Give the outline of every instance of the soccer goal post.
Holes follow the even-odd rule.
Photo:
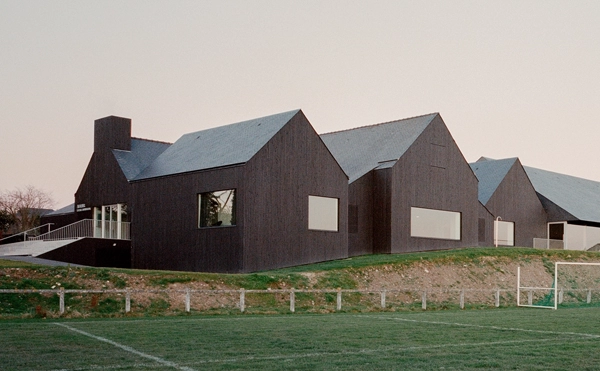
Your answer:
[[[518,267],[517,274],[517,306],[550,309],[556,309],[560,306],[565,307],[600,306],[600,263],[570,262],[555,262],[552,283],[552,287],[537,287],[534,285],[524,285],[523,282],[535,282],[535,279],[523,280],[521,274],[521,267]]]

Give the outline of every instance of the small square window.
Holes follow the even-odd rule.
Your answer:
[[[202,193],[198,195],[199,209],[199,221],[198,225],[200,228],[226,226],[232,226],[236,224],[236,213],[235,190],[226,190]]]

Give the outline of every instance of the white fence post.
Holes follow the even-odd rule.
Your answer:
[[[245,311],[245,289],[241,288],[243,289],[240,289],[240,304],[239,302],[240,307],[240,311],[243,312]]]
[[[564,292],[562,287],[559,292],[558,299],[558,304],[562,304],[563,302]]]
[[[60,314],[64,314],[65,310],[64,299],[64,289],[62,286],[59,291],[59,312]]]
[[[190,311],[190,293],[190,289],[188,288],[186,288],[185,305],[185,310],[188,314]]]
[[[534,291],[530,290],[528,292],[528,305],[533,305],[533,292]]]
[[[103,290],[99,291],[89,290],[69,290],[70,293],[78,292],[85,293],[118,293],[119,296],[125,291],[125,313],[131,312],[131,292],[147,292],[144,290],[132,290],[130,287],[123,290]],[[246,290],[242,288],[238,290],[199,290],[199,292],[226,293],[230,296],[234,291],[239,291],[239,307],[241,312],[244,313],[246,308],[245,301]],[[324,293],[328,296],[332,293],[337,293],[336,310],[342,311],[342,295],[343,291],[340,287],[334,290],[330,289],[300,290],[303,292]],[[46,292],[59,295],[59,311],[61,315],[66,312],[65,301],[64,297],[66,290],[62,287],[54,290],[45,290]],[[191,310],[191,294],[193,290],[188,287],[185,291],[177,290],[173,292],[185,293],[185,310],[188,314]],[[494,293],[495,299],[495,306],[499,308],[501,297],[501,289],[497,288],[488,290],[473,290],[476,291],[485,291]],[[380,301],[381,309],[387,308],[387,289],[380,289]],[[295,288],[289,289],[290,299],[290,312],[295,314]],[[427,310],[427,290],[421,291],[422,310]],[[31,293],[33,290],[14,290],[0,289],[0,294],[5,293]],[[465,292],[470,289],[460,289],[460,308],[465,309]],[[527,294],[529,305],[532,305],[534,293],[534,288],[525,288]],[[562,303],[564,294],[564,288],[556,291],[557,301]],[[348,292],[367,293],[371,295],[377,291],[361,290],[345,290]],[[584,289],[587,293],[587,302],[591,303],[593,289]],[[254,293],[274,293],[270,290],[249,290]],[[285,294],[289,290],[277,290],[276,292]],[[451,288],[446,291],[456,291]],[[415,295],[419,291],[412,291]]]
[[[125,312],[128,313],[131,311],[131,298],[130,291],[129,287],[126,291],[125,306]]]
[[[590,304],[591,302],[592,294],[592,290],[590,289],[588,289],[587,298],[587,304]]]

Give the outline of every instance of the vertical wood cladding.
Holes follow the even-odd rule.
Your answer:
[[[478,241],[481,245],[481,243],[485,243],[486,239],[486,219],[484,218],[479,218],[478,227]]]
[[[479,228],[478,235],[479,233],[478,242],[478,246],[493,246],[494,244],[493,237],[494,239],[494,216],[490,212],[484,205],[479,202]]]
[[[131,197],[131,188],[116,159],[111,151],[106,150],[102,151],[94,152],[75,195],[75,205],[84,204],[88,207],[92,207],[120,203],[128,203]]]
[[[110,116],[96,120],[94,121],[94,152],[109,149],[116,149],[130,151],[131,149],[131,119],[123,118],[114,116]]]
[[[373,198],[372,203],[373,207],[372,212],[373,217],[372,224],[373,246],[373,253],[392,253],[391,248],[392,228],[394,228],[392,221],[392,193],[394,189],[392,168],[387,168],[373,171]]]
[[[349,204],[348,207],[348,233],[351,234],[357,234],[359,231],[359,222],[358,205]]]
[[[133,205],[135,212],[132,224],[133,264],[136,268],[222,272],[247,272],[343,258],[347,256],[347,231],[348,179],[303,115],[299,112],[247,163],[243,165],[133,182]],[[198,228],[198,194],[225,189],[236,189],[237,222],[235,226]],[[339,232],[308,231],[308,195],[339,198]]]
[[[133,268],[218,272],[243,272],[242,249],[242,236],[244,228],[244,219],[238,216],[243,215],[245,200],[243,178],[243,167],[239,166],[140,181],[132,183],[134,196],[132,203],[135,210],[132,223]],[[236,197],[238,218],[235,226],[204,228],[198,228],[198,194],[224,189],[236,189]]]
[[[304,115],[299,111],[244,167],[244,191],[245,207],[243,213],[245,222],[244,227],[244,271],[252,271],[310,263],[347,257],[348,231],[347,221],[348,203],[348,179]],[[337,232],[308,230],[308,195],[339,198],[339,224]]]
[[[356,211],[356,233],[350,233],[348,236],[348,256],[354,256],[368,254],[372,254],[374,250],[373,243],[373,195],[374,173],[369,172],[349,185],[349,203],[355,207]]]
[[[492,196],[486,204],[486,208],[492,213],[494,217],[501,217],[503,221],[515,222],[515,246],[533,247],[533,238],[545,238],[546,234],[546,229],[547,215],[536,193],[519,160],[517,160],[513,165]],[[493,235],[490,243],[493,245]]]
[[[395,253],[478,246],[478,181],[439,115],[438,114],[392,169],[391,184],[391,239],[386,252]],[[411,237],[410,224],[410,215],[411,207],[417,207],[457,212],[461,212],[461,241]]]
[[[131,193],[131,188],[118,163],[112,151],[114,149],[131,150],[131,120],[113,116],[94,121],[94,152],[75,195],[75,204],[84,204],[88,207],[99,206],[120,203],[128,203]]]

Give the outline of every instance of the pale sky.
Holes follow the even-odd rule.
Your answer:
[[[351,128],[431,113],[439,112],[469,163],[483,156],[495,158],[518,157],[526,165],[600,181],[600,167],[597,162],[600,145],[597,106],[600,101],[600,1],[483,1],[349,1],[265,1],[52,1],[0,0],[0,191],[32,185],[52,193],[59,208],[71,203],[93,150],[93,120],[110,115],[132,118],[134,137],[173,142],[186,133],[300,108],[319,133]]]

